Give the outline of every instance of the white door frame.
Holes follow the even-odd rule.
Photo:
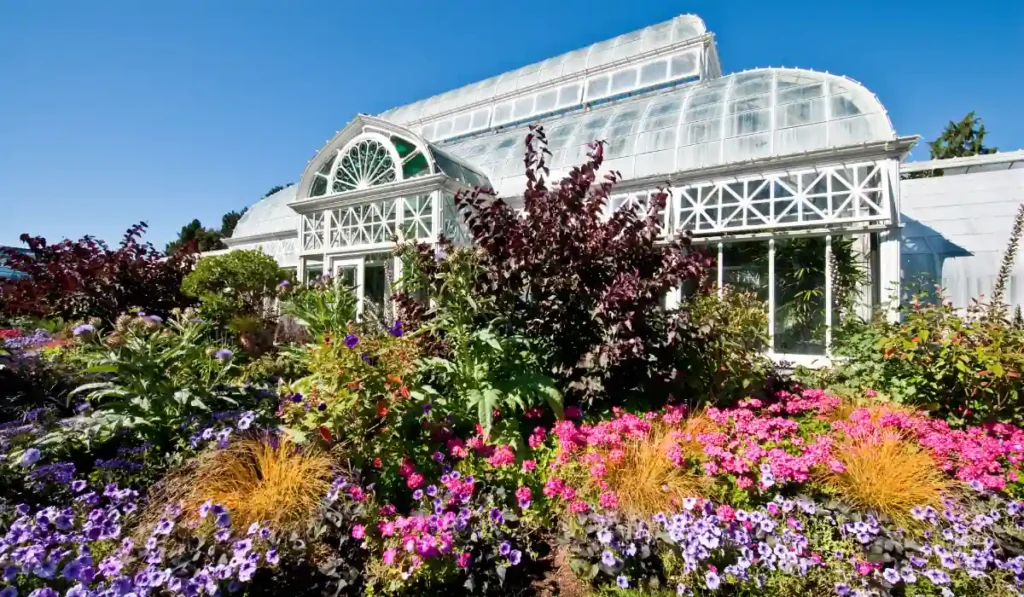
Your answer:
[[[341,270],[345,268],[355,268],[355,288],[357,307],[357,315],[361,315],[363,311],[364,287],[364,256],[350,258],[336,259],[332,259],[332,271],[335,278],[339,277]]]

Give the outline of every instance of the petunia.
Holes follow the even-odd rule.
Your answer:
[[[629,587],[629,581],[627,577],[623,575],[619,575],[616,580],[616,583],[619,588],[625,589]]]

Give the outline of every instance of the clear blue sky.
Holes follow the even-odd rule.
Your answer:
[[[795,66],[844,74],[863,83],[883,100],[899,133],[934,138],[947,121],[976,109],[992,133],[986,140],[1004,150],[1024,148],[1024,67],[1024,2],[1013,0],[951,1],[767,2],[763,1],[459,0],[294,1],[176,0],[170,2],[51,0],[0,0],[0,244],[14,244],[22,231],[57,239],[91,234],[114,242],[131,223],[145,219],[151,226],[149,238],[161,248],[192,217],[216,226],[224,212],[251,204],[273,185],[296,181],[309,158],[358,111],[372,114],[684,13],[699,13],[716,36],[724,72],[763,66]],[[923,144],[911,155],[915,160],[928,157]]]

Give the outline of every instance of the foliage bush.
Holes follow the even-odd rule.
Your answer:
[[[475,246],[479,248],[480,272],[473,289],[474,296],[490,301],[498,313],[507,314],[510,326],[525,338],[549,338],[552,369],[575,399],[597,400],[631,395],[650,400],[677,387],[680,374],[676,353],[691,339],[672,332],[673,315],[662,309],[667,295],[684,284],[698,281],[711,260],[691,250],[687,239],[661,243],[661,223],[668,194],[652,193],[648,207],[626,207],[605,218],[610,190],[619,177],[613,172],[598,178],[604,159],[604,144],[592,145],[587,161],[555,185],[548,187],[547,146],[543,129],[536,128],[526,139],[525,163],[527,180],[522,217],[507,203],[482,190],[460,194],[455,201],[465,218]]]
[[[129,228],[117,249],[110,249],[103,241],[87,236],[77,241],[67,240],[51,245],[43,238],[22,234],[21,241],[28,245],[27,253],[3,248],[6,266],[26,274],[23,278],[0,280],[0,313],[7,317],[26,316],[44,318],[62,318],[68,321],[97,317],[111,323],[119,314],[143,306],[151,312],[166,315],[172,308],[188,306],[191,302],[180,290],[183,278],[191,270],[195,260],[194,250],[182,250],[169,257],[141,240],[147,225],[140,223]]]
[[[357,319],[357,300],[353,289],[348,287],[341,278],[326,278],[308,284],[294,287],[289,283],[285,285],[280,304],[281,313],[293,317],[303,326],[313,338],[319,340],[326,336],[340,337],[346,334],[349,323]]]
[[[879,317],[869,324],[852,323],[840,337],[834,352],[846,358],[826,382],[857,388],[876,388],[898,402],[928,409],[955,425],[992,421],[1019,422],[1022,414],[1020,399],[1024,385],[1020,376],[1024,368],[1024,331],[1013,326],[1000,311],[994,312],[981,303],[976,303],[966,310],[959,310],[933,294],[920,294],[908,305],[900,310],[902,322],[890,323]]]
[[[186,295],[198,299],[202,316],[219,325],[226,327],[233,323],[244,325],[245,320],[261,321],[269,315],[269,302],[275,297],[278,287],[287,277],[274,259],[258,250],[238,250],[219,255],[200,258],[193,271],[182,280],[181,289]]]
[[[207,343],[209,324],[200,320],[192,310],[176,311],[165,321],[159,315],[121,315],[108,337],[87,342],[76,356],[86,372],[101,375],[105,378],[77,387],[73,393],[87,399],[87,407],[48,437],[44,443],[59,444],[70,441],[79,444],[102,443],[125,431],[162,448],[170,447],[179,432],[190,419],[225,409],[240,409],[258,400],[251,392],[228,384],[234,372],[232,351]]]

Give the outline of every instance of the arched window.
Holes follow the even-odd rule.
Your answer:
[[[380,142],[374,139],[364,139],[348,149],[346,153],[340,156],[336,163],[332,188],[332,192],[336,193],[367,188],[396,181],[396,176],[395,162],[390,151]]]
[[[417,144],[404,138],[375,130],[366,132],[352,140],[323,163],[314,175],[310,185],[309,197],[314,197],[368,188],[430,174],[430,165],[424,150]]]

